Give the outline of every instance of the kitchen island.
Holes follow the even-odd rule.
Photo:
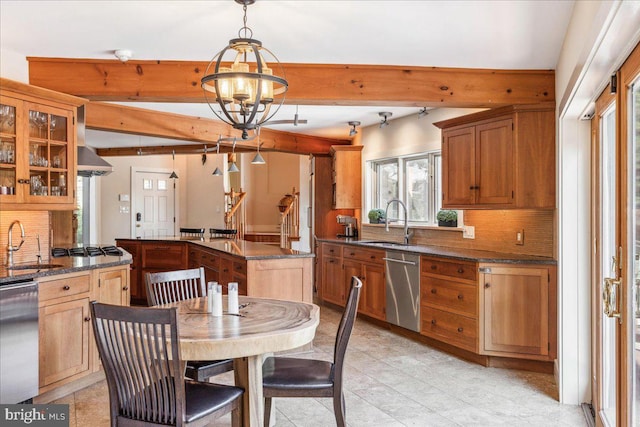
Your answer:
[[[225,293],[228,282],[238,282],[241,295],[299,301],[311,303],[313,299],[313,279],[312,270],[314,254],[260,243],[241,240],[220,238],[195,240],[176,237],[159,238],[117,239],[117,244],[133,255],[131,282],[131,303],[146,305],[147,299],[144,279],[145,273],[204,267],[207,281],[218,281],[222,286]]]

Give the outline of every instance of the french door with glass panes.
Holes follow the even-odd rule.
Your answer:
[[[640,229],[640,120],[640,44],[615,75],[614,90],[610,84],[596,102],[596,114],[592,123],[593,145],[593,190],[594,208],[592,217],[594,237],[593,268],[593,380],[592,387],[597,426],[640,426]]]

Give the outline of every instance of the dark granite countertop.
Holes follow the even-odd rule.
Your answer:
[[[107,267],[132,264],[132,255],[123,250],[123,256],[107,256],[83,257],[74,257],[44,258],[41,264],[55,264],[61,267],[41,269],[22,269],[16,270],[10,269],[6,266],[0,266],[0,285],[10,284],[17,281],[35,279],[41,277],[45,277]],[[15,266],[18,267],[28,264],[36,264],[36,261],[28,263],[16,263]]]
[[[241,257],[247,260],[290,258],[300,258],[315,257],[313,253],[306,252],[290,249],[283,249],[278,246],[255,242],[234,239],[216,238],[212,238],[201,240],[190,238],[191,239],[170,236],[161,238],[147,238],[133,239],[129,238],[123,239],[118,238],[117,241],[141,241],[150,242],[154,241],[159,242],[186,242],[195,245],[223,252],[235,256]]]
[[[369,240],[363,240],[348,238],[318,238],[318,241],[346,244],[370,248],[375,248],[385,250],[394,250],[415,253],[423,255],[431,255],[440,257],[487,263],[524,264],[534,264],[557,265],[557,261],[553,258],[519,254],[502,253],[496,252],[478,250],[446,247],[429,245],[405,245],[398,243],[385,242]]]

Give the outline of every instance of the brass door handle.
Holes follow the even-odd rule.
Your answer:
[[[613,318],[617,318],[622,322],[621,314],[619,308],[619,296],[622,282],[621,279],[607,278],[604,279],[603,296],[603,311],[606,316]]]

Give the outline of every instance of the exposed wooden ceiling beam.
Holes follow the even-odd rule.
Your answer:
[[[240,132],[217,120],[182,115],[100,102],[90,102],[86,107],[86,127],[90,129],[101,130],[197,142],[206,144],[210,147],[215,145],[219,137],[238,137],[236,144],[237,151],[250,150],[256,150],[257,140],[243,141],[240,136]],[[260,135],[261,150],[285,152],[300,154],[328,154],[331,145],[349,145],[352,141],[302,135],[263,128]],[[107,150],[100,150],[101,154],[107,156],[136,154],[137,148],[127,149],[123,147]],[[159,148],[167,149],[170,154],[173,148],[177,152],[197,148],[201,151],[204,145],[172,145]],[[221,146],[231,147],[233,142],[225,141]],[[144,149],[145,154],[150,150]]]
[[[315,105],[388,105],[446,107],[492,107],[516,104],[528,104],[555,100],[555,74],[553,70],[489,70],[404,66],[301,64],[283,64],[289,86],[286,98],[286,104]],[[115,60],[71,59],[28,57],[30,84],[94,100],[174,102],[205,102],[200,81],[209,62],[200,61],[149,61],[131,60],[125,63]]]

